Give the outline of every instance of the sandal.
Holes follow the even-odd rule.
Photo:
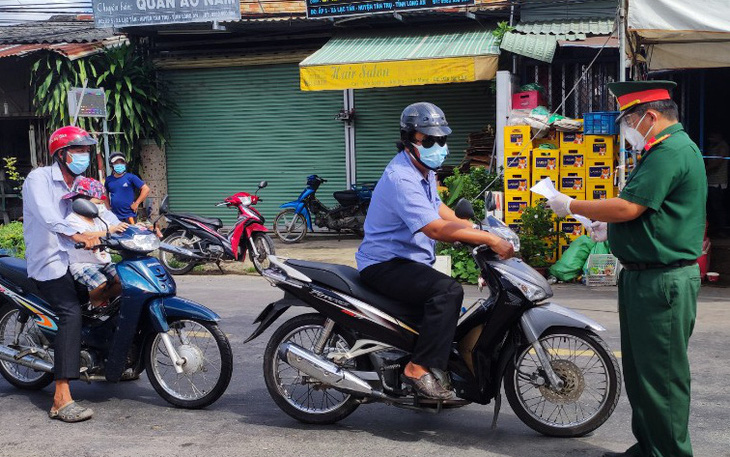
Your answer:
[[[446,389],[441,385],[432,373],[428,372],[419,378],[410,377],[404,374],[401,376],[404,382],[414,387],[415,390],[421,395],[428,398],[440,400],[449,400],[454,398],[454,392]]]
[[[75,401],[71,401],[56,411],[51,410],[48,414],[49,418],[58,420],[69,423],[81,422],[90,419],[93,415],[93,410],[89,408],[85,408],[79,405]]]

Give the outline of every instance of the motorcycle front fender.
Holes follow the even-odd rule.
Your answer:
[[[283,298],[266,306],[266,307],[254,321],[254,324],[259,323],[259,325],[256,329],[243,343],[247,343],[258,337],[260,335],[270,326],[288,309],[292,306],[307,306],[307,305],[287,292]]]
[[[206,321],[207,322],[217,322],[221,319],[219,315],[205,306],[181,297],[173,296],[174,297],[157,298],[152,300],[149,305],[149,315],[150,321],[155,332],[160,333],[169,331],[168,319],[173,318],[179,318]]]
[[[294,208],[297,214],[302,214],[305,218],[309,231],[313,230],[312,225],[310,214],[308,209],[306,205],[303,201],[293,201],[281,205],[280,208],[286,209],[287,208]]]
[[[607,330],[597,322],[583,315],[568,308],[552,303],[548,303],[527,310],[522,316],[523,330],[531,343],[535,341],[548,329],[552,327],[571,327],[584,329],[596,332],[602,332]]]

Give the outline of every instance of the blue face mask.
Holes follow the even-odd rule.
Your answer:
[[[438,169],[443,163],[449,153],[447,144],[441,146],[437,143],[435,143],[429,149],[421,145],[415,145],[419,152],[420,156],[420,160],[424,165],[432,170]]]
[[[124,164],[116,164],[112,166],[115,173],[120,174],[124,173],[126,170],[126,165]]]
[[[79,175],[85,172],[89,166],[90,162],[90,153],[76,153],[70,155],[72,159],[71,163],[68,163],[67,165],[70,171],[75,175]]]

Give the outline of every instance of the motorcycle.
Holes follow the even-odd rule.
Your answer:
[[[255,269],[260,273],[267,265],[267,257],[275,253],[273,242],[267,234],[268,230],[264,225],[265,219],[253,206],[262,200],[257,194],[259,190],[267,186],[267,181],[261,181],[256,192],[252,195],[245,192],[240,192],[228,197],[223,201],[215,204],[216,207],[224,206],[238,209],[238,218],[233,229],[228,233],[222,232],[223,224],[219,218],[208,218],[186,213],[169,213],[167,196],[160,206],[160,214],[164,216],[169,224],[163,233],[163,241],[171,245],[182,247],[196,254],[195,258],[162,251],[160,255],[160,262],[174,275],[182,275],[187,273],[199,264],[213,262],[220,268],[220,262],[224,260],[245,260],[247,249]]]
[[[333,192],[333,196],[339,204],[333,208],[329,208],[318,200],[315,194],[320,185],[328,181],[316,175],[310,175],[307,179],[307,186],[299,196],[297,200],[283,204],[279,207],[285,209],[275,216],[274,225],[274,230],[277,236],[285,243],[293,243],[301,241],[306,235],[308,231],[313,231],[312,215],[314,218],[314,222],[318,227],[330,229],[339,232],[343,230],[350,231],[362,236],[365,218],[375,184],[353,185],[351,190]]]
[[[327,424],[342,420],[363,404],[379,402],[407,409],[437,412],[471,403],[487,404],[494,400],[495,404],[492,426],[496,426],[501,403],[502,384],[511,408],[524,423],[539,433],[551,436],[574,437],[590,433],[606,421],[613,412],[619,398],[621,378],[616,359],[598,333],[605,330],[600,324],[574,311],[547,301],[553,295],[550,286],[540,274],[519,259],[502,260],[486,245],[470,246],[472,255],[481,272],[480,287],[487,286],[490,294],[461,309],[447,371],[431,370],[445,387],[454,391],[457,398],[442,401],[422,397],[401,379],[418,335],[420,311],[374,292],[362,283],[357,270],[347,266],[290,259],[285,261],[274,257],[262,276],[286,293],[283,298],[268,305],[257,318],[258,327],[246,341],[256,338],[292,306],[310,307],[316,312],[296,316],[285,322],[273,333],[265,349],[263,367],[266,386],[275,403],[288,415],[304,423]],[[483,229],[509,241],[519,250],[519,237],[494,216],[488,216]],[[459,217],[472,219],[474,215],[470,202],[463,200],[455,208]]]
[[[154,233],[131,225],[126,231],[103,238],[99,248],[116,250],[123,259],[115,266],[124,292],[105,307],[93,308],[88,304],[88,293],[83,285],[79,289],[79,299],[83,306],[82,318],[80,378],[88,382],[105,380],[112,382],[136,378],[144,370],[156,392],[164,399],[175,406],[194,409],[206,407],[214,402],[224,393],[231,379],[233,362],[231,347],[227,338],[218,326],[219,315],[202,305],[176,296],[176,284],[157,260],[148,254],[157,249],[167,249],[191,256],[180,248],[162,245]],[[54,355],[53,345],[58,328],[59,319],[27,274],[25,261],[19,258],[2,256],[0,263],[0,374],[11,384],[21,389],[36,390],[42,389],[53,381]],[[76,200],[72,207],[75,212],[88,217],[98,217],[98,209],[89,200]]]

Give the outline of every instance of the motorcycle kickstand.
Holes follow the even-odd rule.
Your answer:
[[[219,270],[222,275],[225,275],[225,273],[221,266],[220,261],[219,259],[217,262],[216,260],[216,266],[217,266]]]

